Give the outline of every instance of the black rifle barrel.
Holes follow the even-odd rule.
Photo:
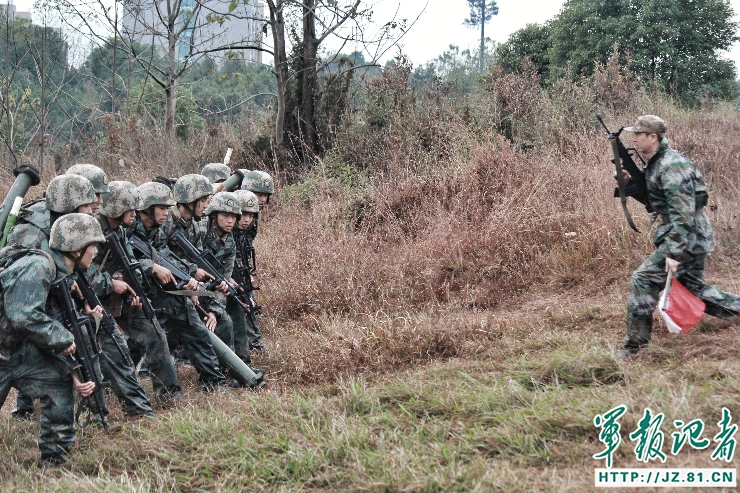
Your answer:
[[[95,385],[92,395],[84,400],[94,414],[98,416],[104,429],[107,431],[109,427],[108,420],[108,410],[105,400],[103,379],[96,367],[96,361],[100,353],[92,326],[88,317],[79,317],[70,293],[70,289],[65,278],[52,282],[51,291],[61,306],[65,326],[73,334],[76,347],[75,354],[80,366],[80,371],[83,383],[94,381]],[[89,339],[90,349],[84,336],[83,325]],[[81,427],[85,425],[79,423],[79,416],[82,412],[78,412],[78,423]]]

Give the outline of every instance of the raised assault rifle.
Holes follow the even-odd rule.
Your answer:
[[[76,421],[80,427],[86,427],[89,421],[81,422],[80,417],[84,408],[98,417],[105,431],[109,430],[108,417],[108,411],[104,395],[105,390],[102,376],[99,372],[96,365],[100,352],[90,319],[85,316],[79,316],[72,299],[66,279],[62,278],[52,282],[51,291],[61,306],[64,326],[73,334],[76,347],[74,359],[80,364],[80,378],[83,383],[91,381],[95,383],[95,388],[90,396],[82,400],[76,415]],[[83,333],[87,331],[90,347]]]
[[[133,290],[139,298],[145,316],[154,326],[160,340],[164,342],[166,339],[163,328],[156,317],[156,312],[147,296],[147,293],[135,273],[137,269],[141,275],[142,279],[146,280],[143,271],[139,262],[130,260],[121,243],[118,235],[113,231],[109,231],[105,236],[108,244],[111,258],[116,270],[120,271],[124,280]]]
[[[197,249],[180,231],[177,231],[170,236],[170,241],[173,241],[183,251],[190,261],[195,263],[202,269],[214,278],[213,282],[215,286],[225,283],[228,289],[229,296],[231,296],[251,318],[251,301],[245,297],[245,293],[236,290],[226,278],[221,273],[220,264],[216,258],[209,252],[201,253]]]
[[[605,129],[612,148],[613,154],[612,162],[615,164],[616,178],[618,185],[615,189],[614,196],[620,198],[624,214],[631,228],[640,234],[640,230],[635,225],[627,207],[627,197],[630,196],[644,205],[648,212],[653,212],[652,208],[649,203],[647,186],[644,171],[637,166],[630,151],[635,151],[634,153],[642,163],[643,169],[645,166],[645,162],[633,148],[626,148],[619,138],[624,127],[619,128],[616,132],[611,132],[608,128],[600,115],[596,115],[597,119]],[[623,168],[629,173],[630,177],[629,181],[625,182],[622,170]]]
[[[78,269],[76,283],[83,297],[93,309],[100,306],[103,311],[100,327],[111,339],[124,360],[129,364],[133,366],[133,362],[120,345],[114,336],[114,333],[117,329],[116,322],[107,310],[106,311],[89,282],[84,272]]]

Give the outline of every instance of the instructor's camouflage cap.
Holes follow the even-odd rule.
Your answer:
[[[217,183],[222,182],[228,179],[232,172],[230,167],[222,163],[209,163],[202,169],[201,174],[209,179],[211,183]]]
[[[101,228],[97,220],[90,215],[77,213],[72,213],[63,216],[55,221],[51,228],[49,243],[49,247],[56,250],[64,252],[71,252],[79,250],[93,243],[104,242],[106,241]]]
[[[139,205],[139,194],[136,186],[132,183],[125,181],[113,181],[108,184],[110,193],[102,194],[102,204],[99,210],[100,214],[107,217],[114,218],[118,218],[128,211],[137,210]]]
[[[274,182],[271,176],[267,172],[255,170],[246,174],[242,183],[241,190],[248,190],[254,193],[274,194]]]
[[[96,193],[92,183],[87,179],[79,175],[73,174],[65,174],[53,178],[49,183],[46,190],[45,204],[47,209],[51,211],[64,214],[74,212],[82,205],[97,203]]]
[[[241,207],[242,212],[259,213],[259,207],[258,200],[256,196],[253,192],[246,190],[238,190],[234,192],[234,193],[240,201]]]
[[[181,177],[174,183],[173,190],[174,199],[177,203],[184,204],[188,204],[196,201],[205,196],[213,195],[214,191],[210,181],[206,176],[195,174],[189,174]]]
[[[639,117],[634,125],[629,127],[625,127],[624,130],[637,133],[657,134],[662,137],[666,132],[666,125],[664,120],[657,116],[653,115],[644,115]]]
[[[66,174],[73,174],[85,177],[92,183],[96,194],[102,194],[108,192],[108,180],[107,176],[103,170],[97,166],[90,164],[75,164],[66,171]]]
[[[140,201],[137,210],[144,211],[155,205],[162,205],[171,206],[175,205],[170,188],[160,183],[148,182],[141,185],[137,188],[140,197]]]
[[[242,210],[240,201],[234,193],[228,192],[219,192],[213,196],[205,212],[206,216],[216,212],[222,212],[233,213],[240,217]]]

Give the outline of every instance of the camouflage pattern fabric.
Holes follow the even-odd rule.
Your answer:
[[[248,350],[253,347],[260,347],[262,334],[259,325],[259,317],[257,314],[254,325],[237,303],[229,299],[227,302],[227,313],[231,316],[234,328],[234,335],[235,353],[244,361],[249,364],[251,357]],[[247,230],[234,230],[232,234],[236,244],[238,253],[241,244],[246,243],[247,246],[252,246],[253,237],[250,236],[250,231],[257,221],[257,215],[253,222]],[[241,318],[236,316],[237,312],[241,314]]]
[[[35,248],[48,250],[48,240],[51,228],[51,223],[50,212],[46,207],[44,202],[37,202],[27,208],[23,208],[19,215],[18,222],[11,230],[8,236],[7,245],[13,245],[14,244],[23,246],[27,248]]]
[[[80,206],[97,202],[97,197],[92,183],[84,177],[73,174],[64,174],[56,177],[52,179],[47,187],[45,200],[46,208],[57,213],[66,213],[75,212]]]
[[[236,245],[232,234],[228,233],[221,236],[217,236],[213,226],[209,231],[203,240],[202,252],[210,252],[221,264],[224,268],[220,273],[228,280],[231,278],[236,257]],[[216,298],[203,300],[201,302],[206,310],[216,313],[219,320],[215,332],[224,343],[226,343],[233,351],[234,347],[233,321],[224,308],[213,302],[217,300],[226,306],[227,298],[223,294],[217,293]],[[211,220],[209,217],[209,222],[215,222],[215,217]]]
[[[187,297],[171,295],[158,288],[152,300],[153,307],[164,310],[163,315],[157,317],[168,332],[168,338],[173,337],[178,341],[182,343],[191,362],[198,372],[201,384],[206,390],[225,384],[225,378],[220,369],[206,328],[191,300]],[[132,230],[143,238],[161,254],[171,253],[167,243],[167,238],[161,227],[147,229],[138,217]],[[174,347],[173,341],[169,341],[170,346]],[[187,270],[187,265],[182,267]]]
[[[183,204],[189,204],[205,196],[214,195],[213,188],[209,180],[206,176],[195,174],[181,176],[175,183],[173,189],[173,195],[175,202]]]
[[[17,388],[21,394],[40,399],[41,414],[39,446],[42,459],[52,459],[65,462],[68,451],[75,439],[74,420],[74,399],[72,383],[69,374],[72,368],[58,353],[68,348],[74,341],[72,334],[55,318],[59,312],[52,297],[48,296],[51,283],[58,277],[67,277],[67,267],[60,253],[51,252],[55,266],[43,255],[28,255],[15,261],[0,274],[6,316],[8,324],[5,330],[17,335],[19,339],[9,360],[0,361],[0,402],[4,402],[11,386]]]
[[[181,389],[173,363],[169,355],[169,348],[166,341],[161,341],[157,334],[153,324],[145,316],[141,310],[124,305],[120,316],[116,317],[116,322],[128,337],[129,345],[134,347],[131,352],[135,355],[142,354],[152,377],[152,382],[155,399],[162,403],[168,403],[172,398],[181,395]],[[113,285],[111,275],[100,270],[101,264],[108,254],[109,245],[105,242],[98,245],[98,252],[88,272],[88,276],[103,305],[108,307],[113,291]],[[131,247],[125,239],[125,233],[122,228],[118,228],[117,235],[124,235],[124,239],[118,238],[130,260],[135,258]],[[97,219],[105,235],[111,231],[110,224],[105,216],[99,215]],[[113,370],[119,372],[129,371],[117,366]],[[127,412],[133,415],[136,410],[128,407]],[[112,351],[118,351],[113,346]],[[135,357],[133,362],[138,363]]]
[[[684,255],[713,252],[714,248],[711,226],[703,208],[707,199],[707,188],[700,172],[686,157],[670,147],[667,139],[663,138],[656,153],[647,161],[646,178],[650,203],[656,213],[664,217],[664,223],[657,228],[654,237],[654,244],[663,255],[681,262]]]
[[[703,208],[707,201],[706,186],[699,170],[684,156],[670,147],[668,141],[663,138],[655,154],[647,161],[646,174],[650,203],[655,211],[663,217],[663,224],[657,228],[654,238],[656,249],[651,255],[633,274],[630,283],[626,324],[627,333],[624,339],[625,347],[634,350],[647,345],[652,335],[652,314],[659,300],[659,293],[665,286],[667,275],[665,271],[666,258],[671,258],[680,262],[676,277],[688,289],[707,304],[706,313],[719,317],[735,319],[740,313],[740,297],[704,284],[704,270],[706,254],[714,250],[711,226]]]
[[[108,193],[108,180],[107,176],[103,170],[97,166],[90,164],[75,164],[67,170],[65,174],[73,174],[85,177],[87,179],[92,183],[96,193],[101,194]]]
[[[222,182],[228,179],[232,172],[229,166],[222,163],[210,163],[205,165],[201,172],[201,174],[209,179],[211,183],[215,183]]]
[[[175,232],[179,231],[200,251],[202,251],[202,230],[198,222],[192,219],[188,221],[184,220],[176,206],[174,206],[169,209],[168,217],[160,228],[163,234],[166,239],[172,236]],[[182,260],[187,266],[186,270],[193,277],[197,270],[197,264],[189,261],[182,250],[175,244],[166,244],[170,250],[174,255]]]

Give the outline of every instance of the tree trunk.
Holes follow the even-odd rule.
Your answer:
[[[175,137],[175,127],[176,105],[177,98],[175,73],[177,58],[177,37],[175,33],[177,32],[176,19],[171,16],[167,21],[170,23],[168,31],[168,41],[167,78],[165,88],[166,99],[165,116],[165,130],[167,135],[171,138]]]
[[[302,131],[304,148],[310,154],[316,154],[315,114],[314,107],[314,96],[317,85],[317,54],[318,42],[316,38],[315,17],[316,0],[304,0],[303,7],[303,42],[301,84],[301,120],[299,124]]]
[[[277,106],[274,141],[275,141],[276,159],[282,165],[285,158],[284,125],[286,106],[286,89],[288,78],[288,65],[286,52],[285,35],[284,4],[282,0],[278,0],[277,4],[272,0],[267,0],[268,8],[270,12],[270,27],[273,35],[274,51],[274,69],[276,80]]]
[[[481,28],[480,50],[479,57],[479,70],[482,74],[484,70],[484,51],[485,43],[484,45],[485,36],[484,32],[485,18],[485,14],[486,0],[480,0],[481,12],[480,16]]]

